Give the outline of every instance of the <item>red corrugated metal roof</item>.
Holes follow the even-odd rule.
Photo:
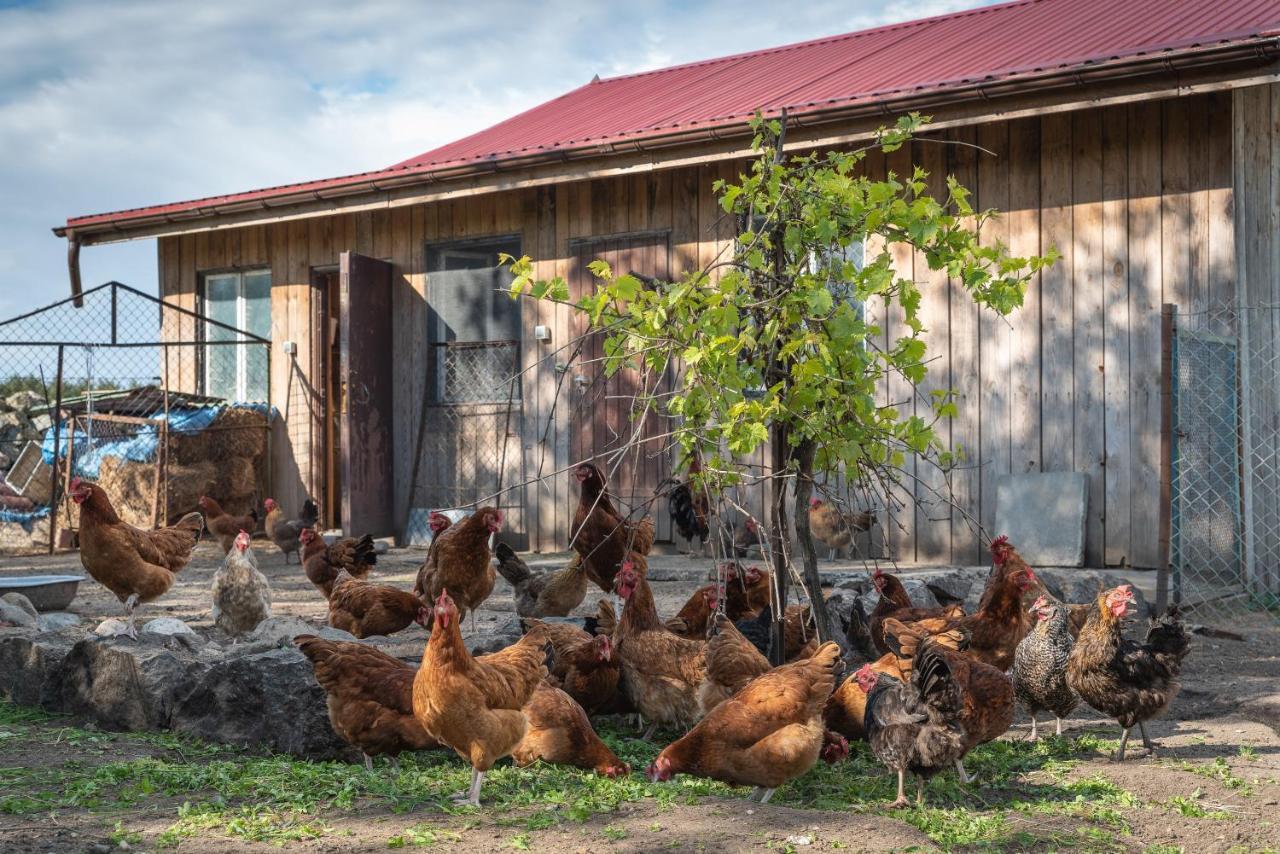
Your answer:
[[[593,82],[475,134],[378,171],[157,206],[69,219],[68,227],[197,213],[216,206],[262,202],[361,184],[569,150],[730,125],[738,126],[757,109],[798,115],[929,92],[1195,48],[1205,48],[1280,35],[1280,2],[1268,0],[1018,0],[998,5],[775,48]]]

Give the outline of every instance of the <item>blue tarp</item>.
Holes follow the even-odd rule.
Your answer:
[[[108,441],[96,439],[91,448],[89,438],[84,431],[77,430],[75,438],[74,475],[94,479],[98,478],[101,461],[108,456],[138,462],[147,462],[155,459],[159,441],[158,430],[143,427],[137,434]],[[207,429],[228,404],[218,404],[198,407],[170,408],[168,420],[170,432],[197,433]],[[54,464],[55,427],[46,431],[42,444],[42,457],[47,464]],[[229,406],[257,410],[270,420],[273,414],[270,405],[263,403],[236,403]],[[65,422],[57,425],[63,432],[59,455],[66,457],[69,427]],[[160,420],[165,420],[163,410],[145,417]]]
[[[0,522],[9,523],[18,523],[28,527],[34,521],[45,518],[51,513],[51,507],[47,506],[42,506],[30,511],[16,511],[0,508]]]

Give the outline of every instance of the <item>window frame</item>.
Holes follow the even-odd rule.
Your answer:
[[[201,394],[215,397],[210,387],[210,367],[209,346],[234,346],[229,344],[210,345],[209,324],[219,324],[221,328],[233,327],[238,335],[238,341],[250,344],[262,344],[268,346],[268,358],[262,400],[249,400],[249,387],[248,346],[236,346],[236,380],[235,395],[223,398],[235,402],[270,403],[271,387],[269,349],[271,338],[248,331],[248,300],[245,295],[246,277],[255,274],[265,275],[267,284],[267,326],[270,333],[271,317],[270,297],[272,286],[272,269],[267,265],[206,270],[199,273],[198,310],[201,320],[196,336],[202,345],[198,349],[198,375]],[[235,322],[229,323],[209,317],[209,280],[236,277]]]

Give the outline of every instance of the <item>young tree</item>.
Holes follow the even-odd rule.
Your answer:
[[[821,603],[816,554],[807,516],[815,475],[843,473],[848,480],[873,485],[883,495],[900,477],[908,454],[948,468],[956,456],[941,444],[934,426],[956,412],[949,392],[928,395],[927,417],[902,411],[895,402],[878,402],[876,391],[889,374],[899,374],[915,387],[925,378],[927,353],[919,283],[894,268],[892,249],[898,243],[925,258],[931,270],[943,271],[977,303],[1004,316],[1022,304],[1027,280],[1055,257],[1012,257],[1004,246],[979,243],[978,230],[994,212],[973,210],[967,190],[948,176],[946,198],[931,197],[923,169],[874,181],[860,168],[869,150],[896,151],[924,126],[915,114],[882,131],[869,149],[785,157],[783,120],[754,119],[756,159],[737,183],[716,182],[723,213],[741,226],[731,255],[671,282],[643,281],[597,260],[589,266],[597,281],[595,291],[574,304],[605,337],[606,372],[632,367],[645,375],[632,417],[673,416],[669,435],[704,462],[698,484],[715,496],[749,476],[739,461],[768,440],[774,455],[772,548],[777,576],[784,585],[789,554],[783,485],[792,480],[796,534],[811,602]],[[534,281],[528,257],[513,262],[512,293],[568,302],[568,288],[564,280]],[[883,318],[893,305],[905,332],[887,346],[869,308]],[[674,390],[659,397],[655,380],[674,364],[681,368]],[[820,637],[831,638],[824,607],[813,608]],[[861,263],[848,250],[865,246],[869,249]]]

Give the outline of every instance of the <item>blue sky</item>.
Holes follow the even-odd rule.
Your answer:
[[[764,0],[604,3],[585,0],[438,2],[275,2],[223,0],[217,3],[111,2],[0,2],[0,319],[67,295],[65,244],[48,230],[67,217],[381,168],[450,141],[586,82],[594,75],[608,76],[812,38],[979,5],[982,0],[818,0],[781,6]],[[86,287],[113,278],[155,292],[155,241],[85,248],[81,259]]]

